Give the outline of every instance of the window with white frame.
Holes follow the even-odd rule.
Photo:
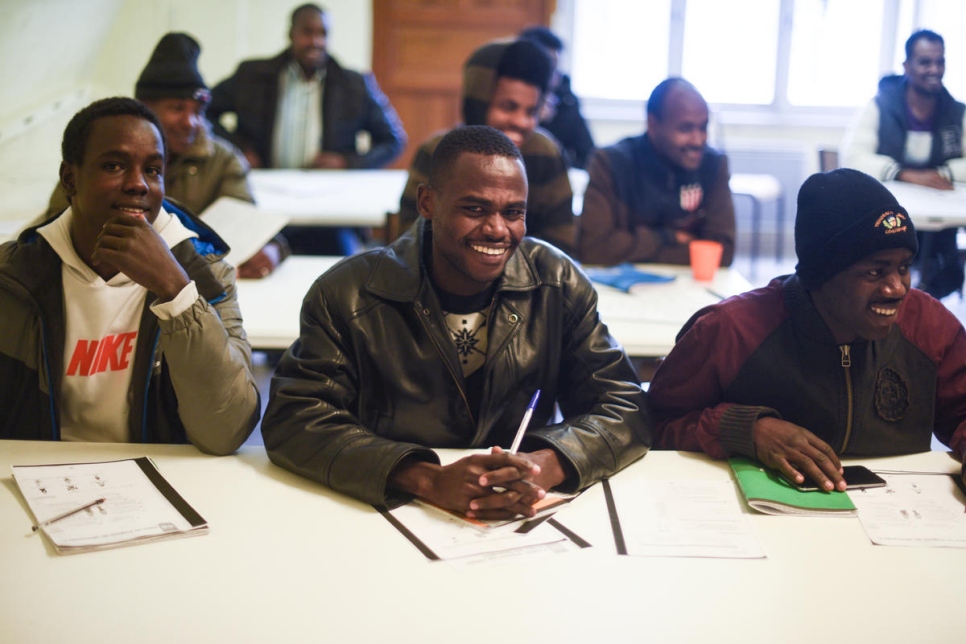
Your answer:
[[[572,82],[576,94],[589,102],[645,101],[654,85],[669,76],[683,76],[695,84],[709,102],[718,106],[791,113],[804,111],[853,109],[873,97],[879,78],[888,73],[902,73],[905,40],[914,29],[929,27],[946,38],[947,72],[943,82],[954,96],[966,101],[966,46],[961,46],[957,35],[966,32],[966,1],[924,0],[573,0],[557,5],[571,12],[569,38]]]

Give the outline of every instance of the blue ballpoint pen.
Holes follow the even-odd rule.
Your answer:
[[[541,392],[538,388],[534,394],[526,410],[518,429],[510,450],[511,455],[517,453],[523,437],[536,407]]]

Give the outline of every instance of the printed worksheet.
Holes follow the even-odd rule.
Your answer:
[[[872,542],[879,545],[966,548],[966,513],[963,506],[966,500],[952,476],[923,474],[892,474],[877,472],[888,482],[886,487],[848,491],[858,510],[860,522]]]
[[[728,480],[671,480],[663,481],[623,479],[619,477],[607,482],[604,493],[612,495],[610,506],[612,523],[619,554],[646,556],[732,558],[765,558],[764,553],[747,517],[742,511],[733,482]]]
[[[106,462],[12,467],[14,478],[36,520],[37,529],[45,533],[59,551],[108,547],[145,539],[186,534],[207,529],[207,524],[180,496],[161,475],[148,458]]]
[[[420,503],[414,502],[383,513],[386,518],[430,560],[474,559],[475,561],[492,560],[505,557],[508,552],[526,549],[531,552],[536,550],[559,551],[589,546],[554,520],[534,520],[532,525],[513,529],[499,528],[492,530],[481,530],[465,520]]]

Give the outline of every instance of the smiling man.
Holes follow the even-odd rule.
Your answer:
[[[366,169],[383,167],[391,162],[405,147],[406,135],[395,111],[371,74],[362,74],[344,68],[328,51],[331,23],[328,13],[316,4],[302,4],[292,11],[288,35],[291,46],[273,58],[242,61],[233,75],[219,83],[212,91],[212,100],[208,112],[217,132],[237,144],[254,168],[283,168]],[[237,127],[230,133],[220,125],[221,116],[234,113]],[[360,133],[368,133],[371,143],[367,150],[356,146]]]
[[[657,371],[648,391],[659,424],[655,444],[661,448],[704,451],[717,458],[739,455],[754,457],[799,482],[807,475],[827,490],[844,488],[838,456],[876,456],[929,451],[933,432],[962,462],[966,448],[966,334],[960,322],[940,303],[910,285],[910,266],[918,247],[913,224],[891,193],[874,178],[854,170],[844,169],[811,176],[799,191],[795,238],[799,261],[794,275],[775,279],[769,285],[697,312],[680,333],[676,345]]]
[[[582,262],[594,264],[615,264],[623,262],[689,263],[689,241],[699,239],[718,241],[723,245],[722,265],[729,266],[734,255],[735,220],[727,158],[706,145],[709,116],[707,104],[691,83],[679,78],[671,78],[660,83],[653,91],[647,103],[647,131],[642,135],[625,139],[596,153],[589,164],[589,182],[584,198],[580,224],[578,257]]]
[[[944,41],[940,35],[927,29],[912,34],[905,43],[906,59],[903,64],[903,74],[885,76],[879,82],[877,94],[859,114],[845,135],[842,146],[842,165],[865,172],[882,181],[894,180],[912,183],[939,190],[952,190],[955,182],[966,182],[966,151],[963,144],[963,133],[966,126],[966,105],[954,99],[942,83],[945,70]],[[919,258],[920,278],[917,287],[938,298],[963,289],[964,273],[956,242],[956,228],[919,233],[923,252]]]
[[[435,148],[427,183],[418,190],[419,222],[390,246],[344,259],[316,282],[303,301],[301,335],[279,362],[262,430],[269,456],[278,465],[369,503],[381,505],[413,495],[482,518],[532,514],[531,504],[550,489],[579,490],[618,470],[646,453],[652,429],[645,399],[627,357],[598,318],[595,289],[569,258],[549,244],[525,237],[528,183],[519,149],[505,136],[489,126],[464,126],[449,132]],[[506,453],[535,389],[542,392],[519,455]],[[490,448],[494,449],[443,467],[432,448]],[[557,404],[564,420],[553,423]]]
[[[529,40],[503,40],[484,44],[469,57],[463,69],[462,106],[464,125],[488,125],[502,132],[519,148],[525,164],[529,190],[527,207],[529,235],[549,242],[568,253],[574,252],[575,236],[572,190],[567,172],[567,164],[557,142],[546,132],[538,127],[540,108],[548,91],[552,70],[551,60],[541,46]],[[418,219],[417,194],[419,186],[427,180],[433,152],[444,133],[438,133],[422,144],[414,155],[407,183],[400,201],[400,222],[404,229]]]
[[[215,130],[241,149],[253,168],[376,169],[390,164],[404,149],[407,139],[403,126],[390,102],[371,73],[360,73],[343,67],[329,51],[332,28],[330,16],[322,7],[309,3],[292,10],[288,35],[290,46],[273,58],[242,61],[234,73],[214,87],[208,113]],[[330,255],[351,254],[361,241],[352,229],[292,225],[283,229],[283,234],[295,254]],[[230,131],[224,126],[234,120],[234,129]]]
[[[73,116],[64,133],[60,182],[72,205],[54,219],[23,232],[17,240],[0,246],[0,416],[0,438],[121,442],[189,442],[208,453],[225,454],[235,451],[251,433],[259,414],[258,394],[251,371],[251,352],[243,330],[234,287],[234,270],[221,259],[227,247],[208,226],[164,201],[165,142],[160,121],[147,107],[132,98],[109,98],[91,104]]]
[[[211,132],[205,116],[211,95],[198,69],[200,46],[193,37],[185,33],[169,32],[160,39],[135,85],[135,96],[155,113],[161,123],[166,142],[165,181],[165,197],[195,214],[201,214],[222,196],[255,203],[248,181],[249,167],[242,154],[227,141]],[[278,235],[249,260],[238,266],[238,276],[244,278],[261,278],[269,275],[290,252],[285,237]],[[59,214],[70,205],[59,182],[51,197],[47,212],[41,221]]]

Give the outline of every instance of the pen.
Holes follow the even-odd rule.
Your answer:
[[[541,391],[542,390],[537,389],[532,398],[527,408],[516,433],[514,440],[510,449],[510,454],[516,454],[524,434],[530,421],[538,401]]]
[[[102,504],[105,500],[105,498],[101,498],[92,502],[54,517],[50,519],[32,527],[32,530],[36,532],[39,529],[95,506]]]

